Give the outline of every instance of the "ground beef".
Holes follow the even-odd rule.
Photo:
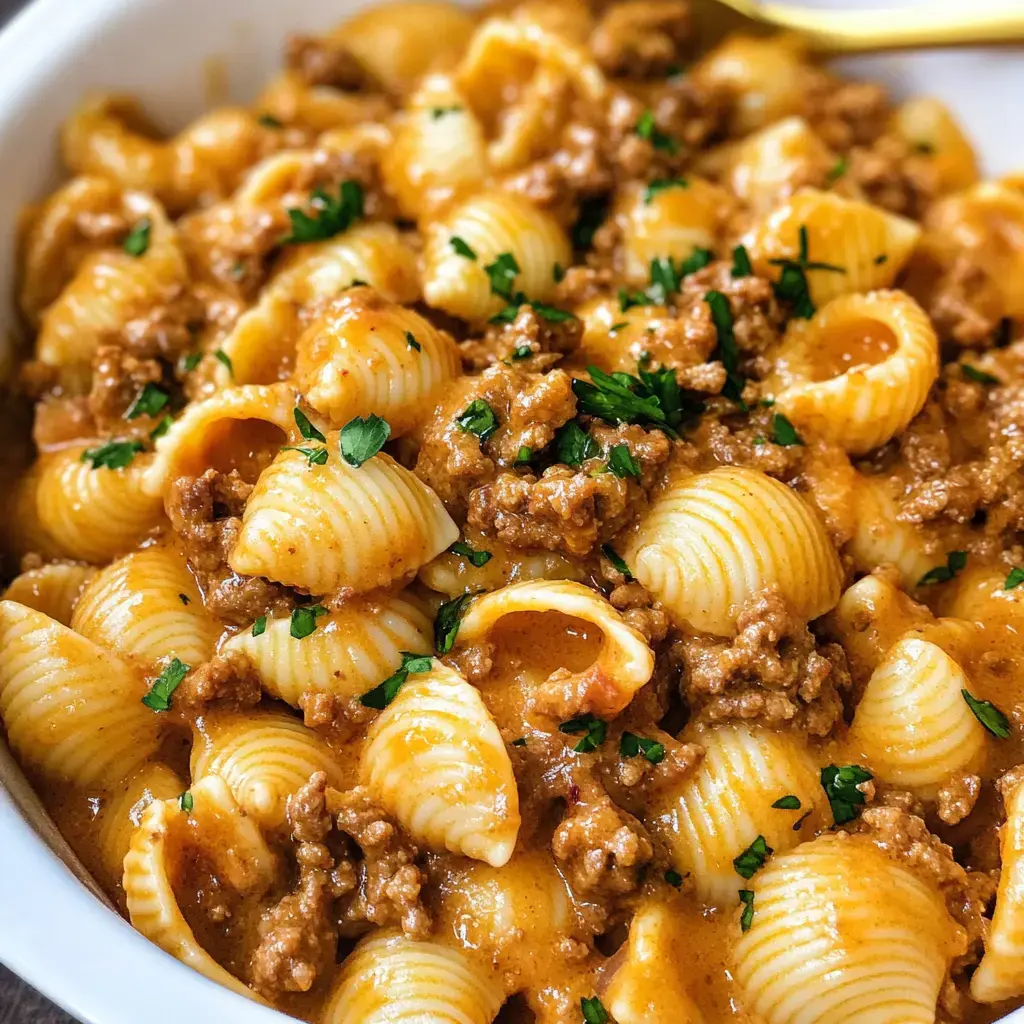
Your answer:
[[[954,257],[948,265],[926,279],[924,287],[915,287],[913,280],[907,283],[911,292],[925,308],[940,339],[966,347],[988,348],[997,336],[1003,314],[1004,306],[1000,288],[976,262],[976,255],[970,250],[965,250]]]
[[[181,355],[193,348],[196,331],[204,324],[204,307],[193,290],[180,286],[166,288],[160,301],[128,321],[108,339],[110,343],[124,346],[138,359],[159,358],[173,364]]]
[[[333,913],[334,900],[341,894],[333,876],[334,860],[324,841],[331,830],[331,816],[326,810],[326,773],[316,774],[288,800],[287,814],[293,837],[297,842],[295,857],[299,872],[297,888],[264,913],[258,927],[259,942],[251,958],[251,971],[254,987],[270,997],[283,992],[308,992],[318,977],[330,972],[334,966],[337,941],[337,928]]]
[[[126,428],[135,424],[125,422],[125,414],[147,383],[158,384],[163,378],[163,366],[156,359],[139,359],[122,347],[105,345],[98,348],[93,357],[92,383],[88,401],[90,411],[99,434],[124,434]],[[137,420],[147,436],[155,424],[151,417],[143,416]]]
[[[514,547],[557,550],[576,557],[585,556],[617,533],[645,506],[647,494],[655,481],[656,471],[667,462],[672,445],[661,431],[646,431],[636,426],[605,427],[593,426],[590,433],[605,452],[613,445],[625,444],[643,472],[640,478],[620,478],[605,469],[599,460],[588,460],[578,470],[560,463],[545,469],[541,474],[504,472],[492,483],[476,489],[469,496],[468,522],[479,529],[494,530],[500,540]]]
[[[244,482],[236,471],[226,474],[210,469],[199,477],[182,477],[174,481],[169,490],[166,505],[171,525],[183,544],[187,560],[199,584],[207,610],[228,623],[246,627],[262,615],[291,611],[296,597],[280,585],[259,577],[240,576],[227,565],[227,558],[236,543],[241,524],[240,516],[252,487]]]
[[[934,160],[918,151],[902,137],[892,134],[882,134],[870,146],[855,146],[848,155],[848,177],[863,190],[868,201],[900,215],[919,219],[937,193],[939,186],[938,175]]]
[[[542,372],[557,363],[563,355],[572,351],[578,346],[582,332],[582,322],[574,318],[562,321],[551,321],[539,315],[531,305],[522,305],[512,322],[487,326],[482,339],[469,339],[460,345],[463,363],[467,371],[476,373],[503,361],[512,361],[520,371]]]
[[[807,77],[804,99],[804,115],[814,130],[831,149],[845,152],[856,146],[869,146],[885,131],[892,115],[892,108],[885,88],[878,83],[868,82],[849,82],[823,71],[812,71]]]
[[[608,7],[591,35],[590,46],[595,59],[607,74],[637,79],[665,76],[668,72],[681,67],[690,43],[690,0],[628,0]]]
[[[231,709],[254,706],[261,698],[262,686],[259,674],[248,656],[239,651],[226,651],[195,668],[187,675],[174,693],[175,706],[192,714],[200,714],[213,709]]]
[[[285,61],[287,67],[298,72],[309,86],[325,86],[346,91],[370,90],[378,87],[371,73],[361,65],[351,52],[344,47],[340,41],[319,37],[291,35],[286,42]]]
[[[705,721],[752,720],[772,728],[788,726],[815,736],[827,736],[841,720],[844,711],[839,692],[849,687],[850,681],[845,655],[838,644],[818,644],[802,619],[791,613],[777,588],[769,588],[743,606],[737,622],[738,634],[732,641],[701,635],[683,635],[673,644],[672,653],[683,669],[682,692],[696,716]]]
[[[981,786],[981,779],[979,775],[965,773],[953,777],[940,787],[937,794],[937,813],[944,822],[951,825],[957,824],[966,818],[974,808],[980,794]]]
[[[366,922],[378,926],[400,924],[405,934],[418,940],[427,937],[431,929],[431,918],[423,905],[421,891],[426,878],[417,863],[419,851],[392,820],[373,800],[364,787],[357,787],[341,797],[341,805],[337,812],[337,828],[353,839],[362,856],[350,859],[358,880],[356,889],[340,901],[340,929],[345,934],[359,933]]]

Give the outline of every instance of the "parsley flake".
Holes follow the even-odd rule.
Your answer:
[[[182,361],[182,366],[185,372],[192,372],[198,365],[203,357],[203,353],[199,352],[193,352],[184,357]]]
[[[173,424],[173,419],[170,415],[166,415],[160,421],[154,429],[150,432],[149,436],[150,440],[155,441],[164,436],[169,430]]]
[[[422,346],[411,331],[405,331],[405,338],[408,346],[419,353],[422,349]]]
[[[283,123],[279,119],[268,113],[262,113],[257,119],[259,124],[264,127],[271,129],[279,129],[283,127]]]
[[[758,835],[748,847],[733,860],[734,869],[743,878],[749,880],[764,864],[767,859],[774,851],[767,843],[763,835]]]
[[[164,712],[170,709],[172,696],[191,668],[175,657],[162,671],[154,681],[148,693],[141,699],[143,704],[157,712]]]
[[[513,351],[511,357],[514,361],[519,361],[528,358],[533,355],[533,351],[530,345],[519,345]]]
[[[308,466],[319,465],[325,465],[329,459],[329,450],[324,446],[301,447],[297,446],[285,446],[280,449],[282,451],[295,451],[300,453],[306,457]]]
[[[449,238],[449,243],[453,251],[460,256],[472,261],[477,261],[477,254],[462,237],[453,235]]]
[[[782,413],[772,413],[772,429],[774,442],[781,446],[803,446],[804,443],[792,423]]]
[[[401,652],[401,665],[392,675],[360,697],[360,703],[365,707],[382,711],[393,701],[410,674],[428,672],[431,668],[433,660],[432,655],[425,655],[408,652]]]
[[[609,334],[613,334],[629,326],[629,321],[619,321],[611,326],[608,330]]]
[[[716,330],[717,344],[711,359],[720,361],[726,370],[727,380],[721,392],[728,398],[743,407],[742,393],[746,382],[739,370],[739,348],[734,335],[734,321],[731,306],[727,297],[717,290],[710,290],[705,296]]]
[[[143,450],[143,444],[138,441],[116,441],[112,440],[98,448],[86,449],[81,456],[81,462],[91,462],[93,469],[104,468],[114,470],[126,468],[132,461],[137,453]]]
[[[965,568],[968,554],[964,551],[952,551],[947,555],[946,564],[934,567],[923,575],[918,581],[917,586],[926,586],[950,581],[961,571]]]
[[[311,423],[309,419],[301,409],[296,406],[293,411],[293,417],[302,437],[307,440],[313,440],[322,442],[326,441],[325,435]]]
[[[572,242],[575,249],[580,250],[589,248],[593,242],[594,235],[606,218],[609,202],[608,197],[595,197],[582,200],[577,218],[572,230]]]
[[[795,810],[801,809],[801,801],[797,796],[790,794],[782,797],[775,801],[771,806],[776,809]]]
[[[497,256],[493,262],[484,266],[484,271],[488,276],[492,293],[507,300],[512,301],[515,277],[520,273],[520,268],[512,252],[503,252]]]
[[[188,606],[190,604],[191,600],[188,595],[179,592],[178,596],[179,600],[184,606]]]
[[[680,188],[685,189],[689,187],[689,183],[685,179],[679,178],[673,178],[671,179],[656,179],[650,182],[646,188],[644,194],[644,204],[650,204],[655,197],[660,193],[666,190],[674,188]]]
[[[579,753],[588,753],[597,749],[605,740],[607,733],[607,723],[590,713],[586,713],[562,723],[559,727],[559,731],[566,734],[585,734],[573,747],[573,751]]]
[[[436,121],[449,114],[461,112],[464,108],[459,103],[447,106],[437,106],[430,108],[430,112],[431,120]]]
[[[591,998],[582,997],[580,1001],[580,1005],[585,1024],[608,1024],[610,1018],[600,999],[596,996]]]
[[[454,599],[441,604],[435,618],[433,632],[435,650],[440,654],[445,654],[451,651],[458,633],[461,621],[467,606],[474,594],[468,592]]]
[[[218,349],[213,352],[214,357],[226,368],[229,374],[233,376],[233,365],[230,357],[221,349]]]
[[[636,134],[641,138],[651,143],[653,149],[662,150],[674,156],[678,151],[678,145],[675,140],[658,129],[656,125],[653,111],[648,108],[641,115],[635,127]]]
[[[310,606],[301,606],[294,609],[291,614],[290,623],[290,636],[295,639],[303,639],[309,636],[317,629],[317,617],[327,614],[328,610],[320,604]]]
[[[490,405],[484,399],[475,399],[467,407],[455,420],[456,425],[464,432],[471,433],[477,436],[482,443],[492,436],[498,428],[498,421]]]
[[[657,764],[664,760],[666,751],[663,744],[649,738],[639,736],[625,730],[621,735],[619,750],[621,757],[634,757],[642,754],[649,763]]]
[[[669,869],[664,872],[664,880],[670,885],[677,889],[681,887],[683,880],[683,876],[678,872],[673,869]]]
[[[820,772],[820,781],[830,804],[834,820],[837,825],[846,823],[857,817],[859,807],[864,805],[866,801],[865,795],[857,786],[873,780],[873,775],[865,769],[856,765],[837,766],[833,764],[822,768]]]
[[[874,265],[879,266],[885,264],[888,260],[888,255],[884,253],[875,257],[873,261]]]
[[[520,447],[514,460],[514,465],[529,463],[533,455],[533,450],[528,446],[524,445]]]
[[[990,701],[977,699],[966,689],[962,689],[961,694],[976,718],[988,732],[1000,739],[1007,739],[1010,735],[1010,728],[1007,716]]]
[[[342,456],[348,464],[357,468],[377,454],[391,435],[391,428],[387,421],[371,413],[367,418],[355,417],[342,428],[340,435],[340,448]]]
[[[673,428],[681,423],[683,411],[682,395],[674,374],[670,369],[654,374],[640,370],[640,378],[619,372],[610,375],[592,365],[587,367],[591,381],[573,378],[572,389],[578,400],[578,411],[601,419],[613,424],[628,423],[648,424],[658,427],[675,436]]]
[[[475,567],[481,567],[491,560],[493,556],[491,552],[484,550],[475,550],[467,543],[460,541],[452,544],[448,550],[451,553],[463,556]]]
[[[189,791],[184,791],[179,797],[179,808],[187,814],[194,810],[194,801],[193,794]]]
[[[734,279],[746,277],[753,275],[753,269],[749,254],[745,246],[741,245],[737,245],[733,250],[733,264],[731,270],[731,275]]]
[[[169,397],[167,393],[151,382],[147,382],[123,416],[126,420],[132,420],[142,416],[155,416],[169,403]]]
[[[1024,568],[1014,567],[1009,572],[1004,583],[1003,589],[1008,591],[1016,588],[1024,582]]]
[[[309,204],[313,211],[312,215],[299,208],[292,208],[287,211],[291,224],[291,233],[282,239],[282,244],[304,244],[330,239],[348,229],[364,212],[364,195],[362,187],[356,181],[345,181],[340,184],[338,198],[334,199],[320,188],[311,193]]]
[[[831,183],[836,181],[847,173],[849,169],[849,162],[844,158],[840,157],[827,173],[827,181]]]
[[[558,261],[553,264],[552,275],[554,283],[560,283],[565,279],[566,273],[566,268],[562,266]]]
[[[263,615],[256,619],[252,626],[251,633],[252,637],[257,637],[265,633],[267,626],[267,615]]]
[[[621,444],[612,446],[609,451],[608,467],[613,474],[622,479],[629,477],[641,477],[641,468],[631,453],[627,445]]]
[[[795,821],[792,827],[792,831],[796,832],[800,831],[805,821],[809,818],[812,813],[812,810],[808,810]]]
[[[123,243],[123,248],[126,253],[134,257],[139,257],[145,254],[149,248],[152,225],[150,219],[146,217],[139,220],[132,228]]]
[[[772,286],[777,297],[792,304],[792,317],[802,319],[808,319],[814,315],[816,308],[811,298],[807,274],[810,269],[845,274],[845,268],[822,262],[817,262],[809,260],[809,239],[806,224],[799,227],[799,252],[797,258],[770,259],[768,263],[780,267],[782,272],[778,281]]]
[[[714,256],[711,250],[702,248],[696,248],[687,258],[680,263],[678,270],[678,276],[680,279],[688,276],[706,267],[712,262]]]
[[[961,364],[961,370],[965,378],[978,383],[986,385],[999,385],[1002,383],[998,378],[991,374],[977,368],[969,364]]]
[[[525,737],[520,737],[513,741],[512,741],[511,745],[517,747],[525,747],[527,742]]]
[[[602,553],[615,569],[629,580],[634,578],[624,560],[615,551],[610,544],[604,544],[601,548]]]
[[[754,912],[754,901],[755,895],[752,890],[743,889],[738,891],[740,902],[743,908],[740,918],[740,925],[742,933],[748,931],[752,923]]]

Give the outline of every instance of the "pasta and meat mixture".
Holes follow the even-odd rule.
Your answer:
[[[197,971],[256,1001],[321,1024],[524,1024],[918,1024],[993,1021],[1024,999],[1024,178],[982,181],[971,145],[947,110],[930,98],[896,103],[876,84],[846,81],[808,60],[797,40],[735,37],[696,54],[685,0],[551,0],[472,11],[420,0],[362,12],[326,35],[290,38],[283,69],[251,107],[219,107],[174,136],[161,135],[130,97],[91,96],[61,130],[69,182],[26,214],[20,245],[19,303],[35,344],[18,380],[34,404],[33,459],[10,493],[7,543],[14,574],[0,606],[0,712],[8,742],[79,858],[141,934]]]

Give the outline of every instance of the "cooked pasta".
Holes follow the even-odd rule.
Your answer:
[[[393,0],[285,40],[282,64],[244,106],[222,106],[160,132],[130,96],[87,96],[58,130],[67,180],[25,210],[12,243],[26,358],[12,373],[0,610],[0,726],[6,744],[85,872],[144,936],[209,979],[308,1024],[935,1024],[986,1024],[1024,1001],[1020,917],[1024,692],[1024,174],[986,180],[966,129],[938,99],[899,97],[816,62],[798,37],[725,36],[709,50],[692,0],[525,0],[473,10],[440,0]]]

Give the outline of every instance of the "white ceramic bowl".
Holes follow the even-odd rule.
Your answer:
[[[7,298],[13,291],[13,239],[19,208],[57,183],[55,128],[90,88],[137,92],[153,114],[169,128],[180,125],[206,106],[205,83],[225,73],[230,100],[249,100],[277,65],[286,33],[326,28],[366,2],[355,0],[37,0],[0,35],[0,283],[0,343],[16,335],[16,320]],[[274,1024],[287,1018],[226,991],[175,961],[137,934],[96,895],[0,742],[0,961],[87,1024],[171,1024],[216,1021]],[[957,112],[980,147],[989,174],[1024,168],[1024,51],[1001,50],[857,58],[844,63],[850,72],[888,82],[897,94],[935,94]],[[834,7],[872,6],[857,0],[818,0]],[[1005,1018],[1024,1024],[1024,1010]]]

